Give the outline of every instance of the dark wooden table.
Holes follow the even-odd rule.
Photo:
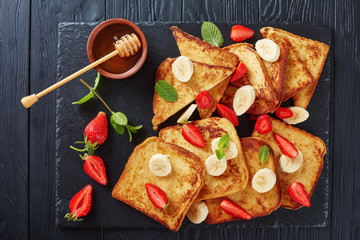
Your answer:
[[[228,1],[152,0],[129,0],[125,1],[105,0],[74,0],[70,1],[58,0],[0,0],[0,78],[1,82],[0,137],[0,239],[160,239],[203,239],[213,238],[252,239],[360,239],[360,123],[360,13],[360,0],[291,0]],[[238,23],[269,22],[309,22],[324,23],[330,25],[333,31],[335,66],[332,73],[335,79],[332,83],[332,131],[330,135],[332,147],[329,151],[331,169],[329,218],[328,225],[322,228],[278,228],[202,229],[194,236],[191,229],[183,229],[176,233],[160,230],[104,229],[59,229],[55,225],[55,93],[45,97],[29,110],[24,109],[20,102],[21,97],[41,90],[56,82],[57,27],[60,22],[98,22],[115,17],[119,17],[141,22],[192,21],[222,21]]]

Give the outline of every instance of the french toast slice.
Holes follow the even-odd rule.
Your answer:
[[[323,43],[302,37],[293,34],[280,29],[269,27],[261,28],[261,32],[265,38],[269,35],[274,35],[278,38],[287,39],[294,48],[298,50],[299,56],[301,60],[307,68],[313,79],[311,84],[306,87],[293,96],[293,100],[295,105],[303,108],[307,107],[309,103],[319,79],[329,50],[329,46]]]
[[[167,58],[158,68],[155,83],[159,80],[163,80],[172,85],[176,89],[178,96],[178,100],[174,102],[169,102],[161,98],[154,90],[153,107],[154,116],[152,120],[153,129],[157,131],[158,126],[163,122],[193,101],[195,100],[199,92],[205,90],[209,90],[232,74],[233,69],[229,67],[209,65],[209,64],[193,61],[194,71],[190,80],[184,83],[177,80],[172,71],[172,64],[176,59]]]
[[[271,85],[273,89],[275,97],[276,97],[277,101],[273,103],[259,98],[256,98],[253,104],[246,113],[252,114],[259,115],[270,112],[274,112],[278,108],[282,102],[283,88],[285,76],[286,66],[287,53],[287,49],[284,43],[280,43],[280,57],[276,62],[270,63],[263,60],[263,62],[269,76]],[[232,83],[230,83],[227,88],[220,102],[225,105],[232,107],[233,105],[233,99],[238,87],[232,86]],[[247,44],[250,48],[253,45]],[[236,46],[230,45],[234,48]]]
[[[235,71],[236,67],[238,66],[239,62],[237,55],[231,53],[225,50],[218,47],[212,45],[198,38],[183,31],[174,25],[171,29],[178,46],[181,55],[189,58],[193,60],[205,63],[212,65],[216,65],[230,67]],[[208,109],[202,109],[198,108],[199,114],[201,118],[210,117],[216,109],[216,105],[220,100],[228,84],[231,77],[230,76],[222,82],[218,84],[208,92],[212,98],[212,106]]]
[[[112,191],[112,196],[121,201],[140,211],[174,231],[178,230],[187,212],[197,196],[203,184],[203,178],[204,168],[199,157],[188,151],[175,145],[163,142],[158,137],[150,137],[136,147],[130,157],[120,178]],[[150,172],[148,165],[150,158],[157,153],[168,155],[171,162],[172,170],[170,174],[164,177],[159,177]],[[146,187],[147,182],[153,184],[160,188],[166,193],[169,204],[168,208],[160,209],[155,207],[150,200],[147,194]]]
[[[206,205],[208,206],[209,212],[206,221],[209,224],[215,224],[228,221],[238,220],[238,219],[226,213],[220,208],[220,204],[223,199],[229,199],[233,201],[245,210],[254,218],[267,215],[279,208],[281,203],[281,191],[279,179],[277,172],[277,165],[274,156],[274,154],[270,146],[260,139],[254,138],[241,138],[241,143],[249,169],[249,180],[245,189],[225,197],[205,200]],[[269,191],[264,193],[260,193],[253,189],[252,186],[251,180],[257,171],[264,168],[269,168],[277,175],[277,181],[273,188]],[[259,151],[262,146],[267,146],[269,149],[269,157],[266,163],[262,165],[259,159]]]
[[[247,165],[237,133],[232,123],[224,118],[213,117],[191,122],[191,124],[199,128],[201,132],[206,144],[205,148],[201,148],[194,146],[185,140],[182,134],[182,126],[179,125],[165,128],[160,131],[159,136],[161,140],[184,148],[198,156],[204,164],[208,157],[214,154],[212,151],[211,144],[213,140],[227,133],[230,135],[230,140],[234,142],[238,150],[238,155],[234,158],[227,161],[227,170],[221,175],[216,177],[210,175],[205,172],[204,177],[204,184],[196,200],[199,201],[206,199],[215,198],[228,195],[241,190],[245,188],[248,182],[249,172]]]
[[[303,162],[300,168],[295,173],[286,173],[279,170],[279,175],[282,194],[282,207],[292,209],[297,209],[302,206],[292,200],[288,193],[289,184],[296,182],[301,182],[305,187],[307,194],[311,197],[321,173],[323,166],[323,157],[326,152],[326,147],[323,141],[319,138],[307,132],[279,120],[271,118],[273,130],[271,130],[292,142],[297,149],[303,154]],[[255,130],[251,137],[256,137],[261,139],[268,143],[273,149],[276,161],[278,161],[282,153],[271,132],[267,134],[258,134]]]

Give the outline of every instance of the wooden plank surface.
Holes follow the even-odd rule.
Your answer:
[[[1,1],[0,6],[0,83],[2,83],[0,90],[0,100],[1,104],[0,113],[1,118],[0,125],[0,147],[1,151],[0,156],[0,239],[28,239],[28,203],[27,199],[28,187],[28,112],[21,105],[20,98],[28,94],[29,82],[29,60],[28,56],[29,50],[29,24],[30,10],[28,1],[24,0],[22,1]],[[12,27],[9,27],[9,22]]]

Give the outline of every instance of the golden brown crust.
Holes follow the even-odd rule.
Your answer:
[[[173,231],[177,231],[180,227],[183,220],[188,210],[194,201],[200,190],[202,188],[204,168],[201,163],[199,158],[195,155],[177,146],[167,143],[162,142],[156,137],[152,137],[147,139],[142,143],[136,147],[131,155],[119,180],[113,189],[112,196],[121,201],[142,212],[157,221],[166,226]],[[172,166],[172,171],[167,177],[158,177],[151,173],[148,167],[148,161],[155,153],[160,153],[168,155]],[[158,209],[152,204],[147,195],[145,185],[147,183],[151,183],[161,188],[167,195],[169,202],[169,207],[165,209]]]
[[[279,208],[281,203],[281,192],[279,179],[276,183],[272,189],[265,193],[259,193],[252,188],[251,179],[257,171],[263,168],[268,168],[274,171],[278,180],[277,165],[274,156],[274,154],[270,146],[260,139],[254,138],[242,138],[241,141],[249,168],[250,176],[249,181],[246,188],[243,190],[225,197],[213,199],[205,200],[209,210],[208,216],[206,220],[207,224],[214,224],[228,221],[239,220],[236,218],[227,214],[219,207],[222,200],[226,198],[233,201],[244,209],[254,218],[267,215]],[[268,161],[263,166],[260,162],[258,156],[260,148],[265,145],[265,146],[269,147],[270,152]]]
[[[303,130],[297,128],[291,125],[289,125],[277,119],[271,118],[273,126],[273,131],[286,138],[291,142],[292,142],[297,149],[302,152],[303,158],[303,164],[295,173],[285,173],[279,170],[280,181],[282,193],[282,207],[292,209],[297,209],[301,207],[299,204],[292,200],[288,193],[288,188],[291,183],[296,182],[301,182],[305,187],[306,191],[311,198],[311,196],[315,188],[323,167],[323,157],[326,152],[326,146],[321,139]],[[257,137],[268,143],[273,149],[276,159],[278,160],[282,154],[281,151],[273,137],[273,133],[263,134],[259,134],[254,130],[251,137]]]

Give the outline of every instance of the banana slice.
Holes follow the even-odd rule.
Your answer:
[[[228,147],[224,150],[225,155],[224,158],[225,159],[227,160],[235,158],[238,154],[238,150],[235,144],[235,143],[230,140]],[[218,144],[220,140],[220,136],[212,141],[212,150],[215,155],[215,150],[219,148],[218,145]]]
[[[202,201],[203,202],[199,202],[193,203],[189,210],[187,214],[188,219],[195,224],[198,224],[204,221],[206,218],[209,212],[207,205]]]
[[[185,82],[189,81],[193,73],[193,63],[189,58],[184,56],[180,56],[173,62],[172,66],[172,70],[174,75],[179,81],[184,82]]]
[[[260,193],[264,193],[267,192],[272,189],[276,182],[276,175],[271,169],[265,168],[264,169],[260,169],[260,170],[256,172],[252,179],[252,185],[253,189]]]
[[[309,112],[305,109],[300,107],[294,106],[290,107],[287,107],[293,112],[293,116],[292,117],[283,119],[283,121],[289,124],[297,124],[303,122],[308,119],[309,115]]]
[[[251,106],[254,103],[255,99],[255,92],[254,88],[250,85],[246,85],[244,86],[243,86],[237,90],[234,96],[233,103],[233,108],[237,116],[239,116],[245,113]]]
[[[261,58],[268,62],[274,62],[278,60],[280,55],[280,47],[273,41],[269,39],[260,39],[262,40],[258,40],[255,44],[255,48],[257,52]]]
[[[191,116],[197,107],[197,105],[195,104],[191,104],[187,110],[181,115],[177,121],[177,123],[182,124],[184,124]]]
[[[227,167],[227,161],[224,157],[220,160],[219,161],[215,154],[211,156],[206,159],[205,164],[205,169],[208,174],[214,176],[219,176],[224,173]]]
[[[167,155],[161,154],[154,154],[149,161],[149,168],[152,173],[157,176],[162,177],[169,175],[172,169],[171,167],[171,163]]]
[[[298,149],[298,153],[296,157],[292,159],[288,157],[285,155],[281,155],[281,157],[279,159],[279,166],[281,171],[288,173],[292,173],[298,170],[301,166],[303,162],[303,158],[302,154]]]

